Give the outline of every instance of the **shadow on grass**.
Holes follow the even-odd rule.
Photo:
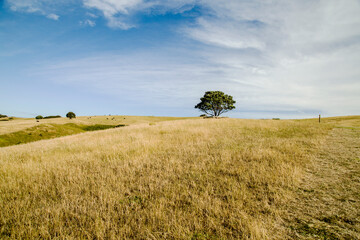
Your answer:
[[[79,125],[72,123],[68,123],[66,124],[41,124],[24,130],[6,134],[0,135],[0,147],[22,144],[41,140],[46,139],[50,139],[70,135],[76,134],[89,131],[95,131],[121,127],[127,126],[123,124],[117,125],[103,125],[99,124],[91,125]]]

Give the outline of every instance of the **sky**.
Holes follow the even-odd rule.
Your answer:
[[[33,117],[37,115],[65,115],[69,110],[79,115],[108,115],[197,116],[202,113],[194,107],[206,91],[221,91],[234,97],[236,109],[224,115],[239,118],[305,118],[321,116],[360,115],[360,0],[225,0],[44,0],[0,0],[0,114],[22,117]]]

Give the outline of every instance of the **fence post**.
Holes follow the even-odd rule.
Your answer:
[[[321,115],[319,113],[319,124],[321,121]]]

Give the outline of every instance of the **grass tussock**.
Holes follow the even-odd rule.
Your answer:
[[[292,196],[294,186],[301,171],[330,128],[328,125],[310,122],[224,119],[206,119],[202,120],[189,120],[132,126],[103,132],[93,132],[18,146],[13,146],[0,149],[0,239],[27,238],[40,238],[159,239],[283,239],[287,235],[281,221],[282,207]]]

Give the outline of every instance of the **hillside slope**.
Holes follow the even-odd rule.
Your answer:
[[[292,238],[307,239],[360,239],[360,129],[352,127],[347,123],[348,127],[339,127],[332,130],[310,164],[307,166],[305,174],[302,176],[296,196],[296,200],[292,201],[288,206],[288,210],[289,214],[288,223],[292,230],[291,234]]]
[[[74,119],[62,118],[54,118],[37,120],[33,118],[14,118],[14,120],[8,121],[0,121],[0,135],[7,134],[19,131],[22,131],[29,128],[35,127],[42,124],[65,124],[70,123],[80,125],[92,125],[96,124],[105,125],[119,125],[121,124],[126,125],[130,125],[146,123],[154,123],[164,121],[168,121],[188,119],[195,119],[188,117],[166,117],[144,116],[129,116],[116,115],[112,116],[79,116]]]
[[[315,121],[288,121],[221,119],[204,119],[157,123],[153,125],[136,125],[125,128],[86,133],[22,145],[0,148],[0,226],[0,238],[76,238],[167,239],[285,239],[291,236],[288,207],[296,197],[306,169],[317,155],[334,125],[330,124],[319,124]]]
[[[81,133],[88,131],[102,130],[106,129],[146,123],[153,125],[157,122],[190,119],[185,117],[159,117],[145,116],[141,117],[137,116],[94,116],[90,117],[78,117],[74,119],[60,118],[43,119],[39,120],[29,119],[15,119],[11,121],[4,121],[0,122],[0,147],[8,146],[32,142],[47,139],[55,138],[70,135]],[[197,119],[196,117],[191,119]]]

